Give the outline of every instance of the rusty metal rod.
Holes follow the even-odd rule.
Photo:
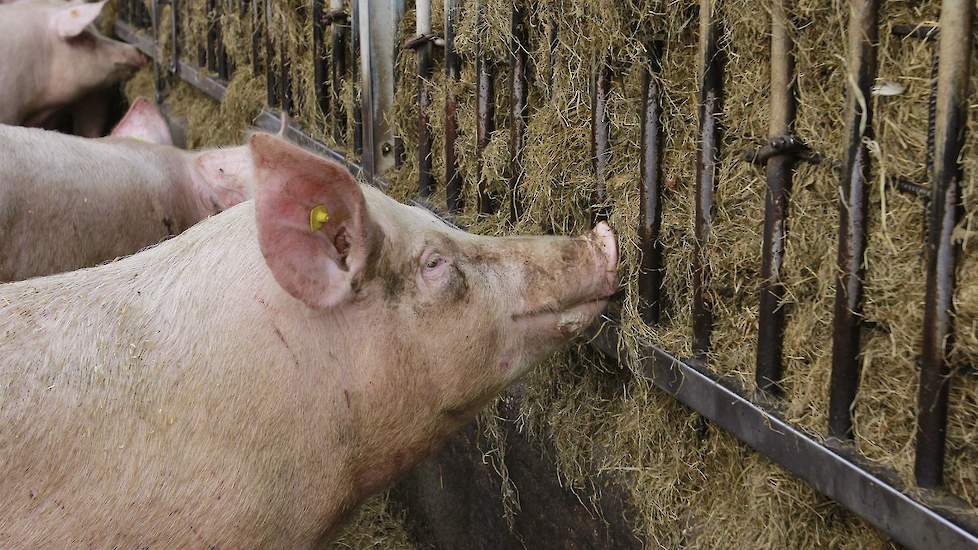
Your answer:
[[[495,82],[496,74],[495,65],[488,52],[485,42],[483,29],[485,25],[485,6],[483,0],[477,0],[477,13],[476,72],[477,84],[476,88],[477,134],[477,169],[476,180],[478,184],[478,209],[481,214],[492,214],[496,209],[497,205],[488,191],[488,183],[485,179],[482,170],[484,161],[483,154],[490,141],[492,134],[495,130]]]
[[[525,178],[524,151],[529,109],[528,100],[528,78],[529,26],[526,20],[525,6],[518,2],[514,2],[512,7],[511,32],[511,66],[512,118],[510,140],[509,192],[510,196],[510,223],[516,224],[523,213],[523,182]]]
[[[356,156],[362,157],[364,143],[362,105],[361,95],[362,85],[360,77],[361,72],[360,45],[360,9],[358,0],[351,0],[350,4],[351,18],[350,55],[351,78],[353,101],[352,107],[353,113],[353,149]]]
[[[960,244],[953,238],[953,233],[962,216],[961,184],[962,170],[958,160],[964,143],[968,112],[968,88],[971,64],[973,0],[943,0],[941,14],[940,59],[934,164],[931,181],[930,215],[927,248],[927,276],[920,378],[918,400],[917,444],[915,462],[915,479],[921,487],[935,487],[943,484],[943,478],[950,370],[947,359],[954,342],[954,293]]]
[[[331,77],[332,127],[333,140],[338,144],[343,143],[346,138],[346,133],[347,116],[345,107],[342,100],[342,79],[347,73],[346,40],[346,26],[341,19],[343,0],[330,0],[331,13],[330,11],[332,71]]]
[[[211,73],[216,73],[218,69],[217,56],[217,47],[219,27],[216,17],[217,9],[217,0],[206,0],[206,14],[207,20],[206,43],[206,64],[207,70]]]
[[[595,179],[595,189],[592,197],[591,216],[592,225],[597,222],[608,219],[607,191],[606,184],[607,171],[611,156],[610,139],[610,127],[607,104],[612,84],[611,53],[596,58],[596,65],[592,81],[591,100],[591,124],[592,128],[591,137],[592,172]]]
[[[417,62],[418,129],[417,157],[418,165],[418,192],[421,197],[429,197],[434,193],[435,185],[433,170],[433,156],[432,152],[433,140],[429,118],[432,100],[428,85],[433,75],[432,53],[433,43],[429,40],[419,44],[416,50]],[[416,0],[416,32],[419,36],[431,33],[431,0]]]
[[[445,57],[447,89],[445,109],[445,179],[447,208],[449,212],[457,214],[463,210],[463,180],[459,171],[456,147],[458,135],[457,118],[457,100],[454,86],[460,80],[461,64],[461,59],[455,48],[455,26],[459,16],[458,11],[458,6],[455,0],[444,0],[445,40]]]
[[[275,69],[275,57],[274,42],[272,36],[273,10],[272,0],[264,0],[265,15],[264,20],[263,31],[265,43],[265,68],[267,101],[269,108],[274,108],[278,106],[279,102],[277,78],[278,76]]]
[[[179,60],[181,52],[180,35],[180,16],[179,18],[180,5],[179,0],[170,0],[171,6],[171,61],[169,69],[171,75],[177,75],[179,71]]]
[[[782,304],[785,290],[781,278],[787,235],[787,222],[795,159],[792,154],[775,154],[767,159],[767,186],[763,235],[757,357],[755,380],[760,390],[776,394],[781,394],[782,365],[785,313]],[[773,0],[771,12],[771,71],[769,135],[773,143],[780,136],[793,135],[797,105],[794,88],[795,66],[791,24],[786,13],[785,0]]]
[[[251,54],[252,70],[253,76],[257,78],[261,73],[262,69],[261,60],[261,36],[262,22],[260,4],[260,0],[251,0],[251,20],[252,24],[251,33]]]
[[[832,368],[830,387],[829,420],[829,435],[837,438],[848,439],[852,437],[852,423],[851,410],[858,388],[862,320],[864,263],[868,211],[866,207],[870,174],[870,156],[863,140],[873,139],[873,98],[871,91],[877,72],[877,49],[879,30],[879,0],[853,0],[850,4],[848,81],[847,150],[841,178],[841,196],[837,263],[838,267],[833,327]]]
[[[639,313],[646,324],[657,324],[661,318],[662,304],[661,288],[664,274],[663,263],[663,249],[660,237],[662,214],[662,157],[664,136],[661,122],[662,110],[661,94],[659,77],[664,42],[656,40],[648,46],[649,62],[643,76],[643,93],[641,123],[641,147],[642,151],[640,171],[641,175],[639,187],[640,206],[639,234],[640,240],[641,264],[638,276],[639,298]]]
[[[217,2],[218,9],[216,25],[216,44],[217,72],[219,77],[224,80],[229,80],[232,70],[225,45],[224,41],[223,14],[229,12],[231,8],[223,2]]]
[[[293,114],[293,93],[291,73],[291,61],[288,57],[287,52],[287,43],[284,37],[279,42],[280,64],[279,66],[281,74],[279,81],[279,97],[282,109],[289,114]]]
[[[693,281],[692,320],[694,354],[703,356],[709,349],[713,322],[712,307],[707,296],[707,288],[710,279],[709,268],[706,262],[704,248],[711,231],[715,178],[719,163],[721,136],[720,116],[722,112],[723,92],[723,52],[719,49],[720,23],[716,16],[717,0],[700,0],[700,51],[702,62],[702,74],[699,113],[700,147],[697,168],[697,183],[695,196],[694,245],[692,268]]]
[[[154,86],[154,99],[157,104],[163,103],[163,83],[162,68],[159,62],[159,56],[152,56],[152,67]],[[158,45],[160,42],[159,28],[160,30],[160,14],[161,12],[159,0],[151,0],[152,31],[154,43]]]
[[[891,27],[891,34],[902,37],[908,37],[928,41],[933,41],[938,39],[939,33],[939,27],[925,26],[909,24],[896,24]]]
[[[315,93],[319,110],[324,115],[330,112],[329,106],[330,102],[330,87],[328,78],[329,70],[329,58],[324,39],[324,25],[323,0],[312,0],[311,21],[312,26]]]

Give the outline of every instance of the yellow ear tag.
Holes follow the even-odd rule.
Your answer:
[[[311,232],[316,232],[328,221],[329,215],[326,209],[323,205],[318,205],[311,209],[309,216],[309,226]]]

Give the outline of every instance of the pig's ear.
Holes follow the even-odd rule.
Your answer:
[[[155,104],[142,97],[137,97],[124,117],[112,130],[110,135],[114,137],[128,137],[162,145],[172,145],[173,141],[169,126],[167,122]]]
[[[107,0],[95,3],[73,3],[57,9],[52,16],[52,24],[55,31],[61,38],[71,38],[79,35],[92,23],[93,23],[100,13]]]
[[[255,134],[248,140],[254,163],[256,185],[255,204],[259,243],[267,264],[280,285],[294,297],[315,309],[324,309],[341,304],[352,297],[378,239],[378,231],[368,217],[362,191],[347,169],[336,163],[313,155],[271,134]]]

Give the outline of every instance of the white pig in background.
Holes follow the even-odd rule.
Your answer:
[[[2,548],[310,548],[328,541],[359,502],[387,486],[433,450],[497,394],[594,320],[616,288],[617,248],[612,230],[603,222],[584,237],[485,237],[450,227],[424,209],[398,203],[374,188],[358,185],[344,168],[265,133],[249,138],[256,185],[255,198],[197,225],[182,235],[119,262],[70,273],[0,286],[0,539]]]
[[[251,197],[251,160],[246,146],[191,152],[172,147],[168,125],[153,103],[138,98],[109,138],[89,139],[38,129],[0,125],[0,283],[88,267],[133,253],[185,230],[204,218]]]
[[[0,5],[0,123],[37,126],[45,125],[58,111],[93,91],[125,80],[146,63],[147,59],[132,46],[103,36],[91,25],[106,2],[89,3],[79,0],[66,3],[62,0],[21,0]]]

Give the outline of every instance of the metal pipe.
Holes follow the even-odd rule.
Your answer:
[[[251,0],[251,19],[252,23],[251,36],[251,52],[252,70],[253,76],[257,78],[261,73],[262,68],[261,63],[261,32],[262,24],[261,19],[260,0]]]
[[[954,341],[954,292],[960,243],[953,238],[953,233],[962,216],[961,185],[962,170],[958,160],[964,143],[968,112],[968,87],[971,67],[973,0],[944,0],[942,4],[939,43],[941,60],[938,77],[938,98],[936,122],[935,159],[931,182],[930,218],[927,248],[927,276],[918,406],[917,443],[915,462],[915,476],[919,486],[934,487],[942,485],[943,477],[950,369],[947,361]]]
[[[293,114],[293,94],[291,72],[291,60],[288,58],[286,38],[282,37],[279,42],[280,63],[279,67],[281,74],[279,81],[279,99],[283,110],[289,114]]]
[[[392,128],[388,123],[387,116],[393,104],[394,94],[394,59],[397,30],[399,26],[402,4],[395,0],[388,2],[372,2],[368,0],[359,0],[360,47],[362,54],[360,58],[361,81],[363,88],[363,98],[361,110],[363,115],[364,140],[363,164],[369,180],[381,175],[396,164],[395,141]]]
[[[611,155],[610,142],[610,125],[608,117],[607,103],[612,83],[612,71],[610,65],[611,53],[596,58],[596,67],[593,77],[591,115],[591,126],[592,172],[595,179],[595,189],[592,197],[591,216],[592,225],[597,222],[608,219],[608,214],[606,180],[606,174]]]
[[[152,61],[152,67],[154,86],[154,99],[157,104],[162,103],[163,97],[162,91],[163,89],[162,70],[157,56],[153,56]],[[160,25],[159,26],[160,11],[159,0],[151,0],[151,10],[152,32],[154,43],[158,48],[160,41],[159,31]]]
[[[526,130],[528,122],[528,53],[529,43],[525,9],[520,2],[514,2],[512,8],[511,31],[511,66],[512,118],[510,141],[511,162],[509,167],[510,223],[516,224],[523,212],[523,182],[525,177],[524,154]]]
[[[640,239],[641,263],[638,277],[639,299],[639,312],[644,322],[649,325],[658,323],[661,316],[661,289],[664,272],[662,263],[663,249],[660,237],[662,214],[662,172],[663,131],[661,121],[661,94],[659,76],[661,69],[663,42],[656,40],[649,47],[649,64],[643,76],[643,105],[641,119],[641,177],[639,189],[640,205],[639,235]]]
[[[496,74],[494,62],[487,53],[487,49],[484,43],[485,7],[483,0],[477,0],[477,21],[476,62],[477,84],[476,91],[477,131],[477,170],[476,179],[478,183],[478,207],[480,214],[492,214],[496,209],[496,203],[488,192],[488,182],[484,181],[482,170],[484,161],[483,154],[490,141],[492,134],[495,130],[495,80]]]
[[[332,65],[331,83],[332,87],[332,133],[334,141],[338,144],[344,142],[346,138],[346,109],[341,99],[342,91],[342,79],[347,73],[346,42],[346,26],[338,19],[343,7],[343,0],[330,0],[331,15]]]
[[[329,113],[330,87],[327,75],[329,71],[328,65],[329,59],[326,50],[324,39],[324,25],[323,0],[312,0],[311,18],[313,41],[313,56],[314,70],[315,92],[318,106],[320,111],[324,116]]]
[[[870,171],[870,159],[865,140],[873,139],[873,98],[871,91],[877,72],[877,49],[879,25],[879,0],[854,0],[850,3],[848,80],[847,151],[841,179],[839,232],[833,338],[832,370],[830,383],[829,436],[846,439],[852,436],[851,408],[858,388],[860,349],[860,340],[862,329],[862,302],[867,220],[866,206]]]
[[[457,122],[457,99],[455,95],[455,85],[460,78],[461,60],[454,46],[455,34],[455,25],[458,18],[458,7],[455,0],[444,0],[445,38],[446,92],[445,119],[445,178],[447,210],[452,213],[460,213],[463,209],[463,181],[459,172],[457,154],[456,150],[458,133]]]
[[[433,157],[432,153],[433,139],[430,126],[429,113],[431,106],[431,96],[427,86],[433,75],[432,56],[433,43],[429,40],[425,40],[417,46],[417,96],[419,109],[417,157],[419,170],[418,191],[420,196],[426,198],[431,196],[435,189],[435,182],[433,172]],[[431,31],[431,0],[416,0],[416,36],[430,35]]]
[[[780,393],[785,315],[782,303],[784,292],[781,273],[785,249],[788,209],[795,159],[791,154],[772,155],[767,162],[767,184],[762,255],[762,281],[760,293],[756,378],[757,388],[773,393]],[[785,0],[774,0],[771,12],[771,70],[769,135],[772,141],[781,136],[793,135],[796,111],[796,101],[794,89],[794,56],[790,25],[786,13]]]
[[[180,19],[179,15],[180,7],[179,0],[170,0],[171,6],[171,61],[169,69],[172,75],[177,75],[179,68],[179,60],[181,51],[179,35],[180,23]]]
[[[710,279],[709,267],[706,263],[704,247],[711,231],[715,176],[719,163],[721,132],[719,117],[722,113],[723,91],[723,53],[719,47],[720,24],[714,14],[718,0],[700,0],[700,51],[702,62],[702,76],[699,113],[700,147],[697,169],[697,181],[694,219],[694,247],[692,267],[693,283],[692,317],[693,333],[693,352],[698,355],[705,354],[709,349],[713,320],[712,309],[707,296],[707,288]]]
[[[265,16],[264,21],[265,55],[265,68],[267,101],[269,108],[274,108],[279,105],[280,100],[278,94],[277,74],[275,68],[275,53],[272,35],[273,11],[273,5],[272,0],[264,0]]]
[[[359,0],[350,0],[351,20],[350,55],[351,78],[353,101],[353,148],[356,156],[363,158],[363,131],[361,87],[360,30],[360,5]]]
[[[217,10],[217,0],[206,0],[207,31],[206,32],[206,67],[209,72],[213,73],[217,73],[218,68],[217,57],[217,42],[218,24],[215,18]]]

